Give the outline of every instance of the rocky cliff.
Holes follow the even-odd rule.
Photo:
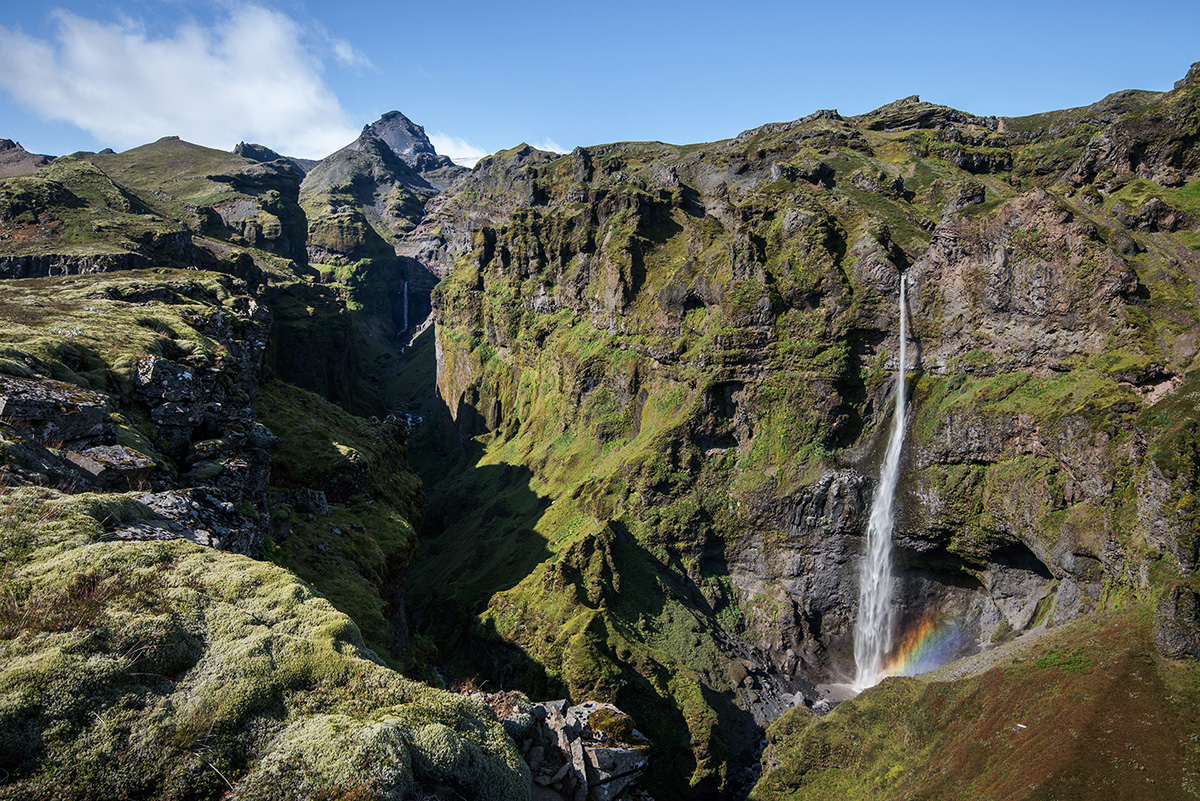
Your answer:
[[[1037,780],[1067,790],[1093,767],[1058,719],[1087,717],[1087,738],[1106,742],[1116,713],[1149,722],[1161,739],[1127,738],[1113,748],[1173,753],[1149,766],[1154,792],[1185,793],[1198,767],[1185,735],[1197,704],[1196,381],[1200,191],[1196,67],[1171,92],[1118,92],[1090,106],[1015,119],[983,117],[909,97],[853,119],[828,110],[707,145],[611,144],[552,155],[521,144],[461,171],[436,155],[420,127],[393,111],[323,162],[302,165],[257,145],[226,154],[170,139],[122,153],[75,154],[0,183],[0,355],[3,464],[0,727],[10,797],[95,785],[97,797],[276,797],[286,785],[312,797],[453,792],[469,798],[524,797],[535,783],[555,794],[604,793],[597,765],[618,738],[629,761],[651,744],[646,784],[659,798],[906,797],[932,791],[921,777],[940,774],[967,796],[989,781],[1030,793],[1021,777],[981,768],[995,742],[1032,726],[1001,708],[1039,709]],[[896,534],[897,659],[936,638],[949,673],[889,681],[828,713],[853,670],[852,635],[865,526],[897,379],[911,392]],[[633,709],[641,734],[566,718],[567,704],[534,706],[511,690]],[[402,680],[378,663],[501,692],[465,699]],[[907,280],[912,360],[896,378],[900,276]],[[1114,756],[1100,772],[1132,794],[1135,789]],[[1147,690],[1135,704],[1119,694],[1134,680]],[[430,312],[436,329],[409,340]]]
[[[483,703],[403,678],[394,667],[426,672],[409,632],[404,596],[424,504],[419,479],[408,469],[404,419],[362,419],[283,379],[318,385],[336,373],[343,396],[354,392],[359,379],[348,327],[336,325],[348,302],[307,266],[305,217],[299,202],[299,174],[283,161],[258,163],[170,139],[121,154],[81,154],[56,160],[34,175],[0,180],[0,258],[5,277],[0,316],[0,797],[153,798],[407,797],[449,785],[478,798],[528,798],[530,771],[495,713]],[[303,341],[316,369],[286,349]]]
[[[1149,603],[1193,574],[1196,559],[1194,410],[1197,255],[1197,70],[1167,93],[1121,92],[1092,106],[1017,120],[981,117],[908,98],[854,119],[829,111],[755,129],[711,145],[622,144],[582,148],[562,157],[522,147],[491,156],[435,203],[425,225],[440,242],[427,258],[446,276],[436,290],[438,389],[460,442],[431,459],[431,517],[415,580],[426,632],[476,671],[487,664],[495,680],[557,686],[645,710],[650,737],[673,759],[658,785],[699,794],[741,794],[754,775],[738,771],[755,752],[755,728],[789,705],[820,703],[828,685],[853,675],[852,632],[863,533],[894,381],[899,279],[907,275],[916,359],[907,368],[914,395],[899,502],[897,586],[902,639],[925,626],[954,631],[952,657],[1126,604]]]

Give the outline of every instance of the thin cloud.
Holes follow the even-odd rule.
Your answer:
[[[430,140],[438,154],[449,156],[457,165],[468,167],[474,167],[479,160],[490,154],[461,138],[448,135],[439,132],[428,135]]]
[[[345,40],[331,38],[329,41],[331,49],[336,59],[341,63],[349,67],[371,67],[373,66],[369,59],[363,54],[354,48],[350,43]]]
[[[568,153],[570,151],[560,145],[551,138],[547,137],[539,142],[531,143],[532,147],[540,150],[562,154]]]
[[[208,27],[186,20],[171,35],[153,39],[139,22],[126,19],[108,24],[62,11],[55,12],[57,29],[52,42],[0,26],[0,87],[44,118],[66,121],[90,132],[97,139],[123,149],[172,134],[200,144],[227,149],[240,140],[257,142],[290,155],[318,158],[333,152],[357,135],[333,93],[320,78],[320,59],[304,41],[302,29],[291,17],[254,5],[231,8],[227,17]],[[334,44],[335,57],[355,57],[352,47],[339,54]]]

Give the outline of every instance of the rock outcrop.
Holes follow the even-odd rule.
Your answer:
[[[42,167],[50,163],[52,159],[47,156],[29,153],[18,143],[8,139],[0,139],[0,179],[32,175]]]
[[[947,636],[943,660],[1088,616],[1122,593],[1148,602],[1170,578],[1195,570],[1193,431],[1175,422],[1198,352],[1189,331],[1200,317],[1190,294],[1200,263],[1178,234],[1193,227],[1194,204],[1179,187],[1195,177],[1194,82],[1185,79],[1172,93],[1120,93],[1090,107],[1017,120],[980,117],[908,98],[854,119],[828,113],[752,129],[729,141],[691,149],[651,143],[600,146],[557,157],[524,146],[495,154],[432,206],[419,258],[445,276],[436,291],[438,387],[459,442],[488,442],[482,464],[518,462],[554,501],[549,512],[495,500],[481,516],[434,508],[438,537],[482,547],[481,524],[537,533],[554,546],[504,582],[481,580],[470,604],[488,604],[482,637],[493,666],[508,642],[545,673],[516,661],[494,675],[564,683],[574,693],[633,693],[660,712],[646,726],[656,745],[679,735],[656,720],[684,720],[691,754],[750,752],[734,724],[716,731],[661,674],[694,677],[712,698],[728,699],[722,720],[752,725],[819,698],[814,686],[853,676],[851,645],[863,530],[896,366],[895,326],[901,273],[910,283],[912,414],[897,508],[897,633],[936,629]],[[466,473],[477,457],[446,463],[444,499],[503,491],[486,472]],[[441,539],[425,597],[432,608],[446,604],[434,577],[481,575]],[[721,774],[720,792],[736,792],[737,778],[708,762],[696,766],[691,787]],[[621,599],[639,591],[670,599],[637,611]],[[1168,337],[1158,333],[1166,318],[1179,321]]]

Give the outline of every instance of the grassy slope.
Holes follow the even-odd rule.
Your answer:
[[[96,543],[105,523],[123,515],[121,497],[66,496],[11,489],[0,496],[0,542],[18,532],[39,542],[17,565],[9,560],[0,581],[0,768],[6,772],[0,798],[195,799],[223,797],[233,787],[241,798],[278,798],[287,791],[313,798],[404,798],[415,781],[442,780],[449,774],[481,799],[527,797],[528,774],[501,727],[483,706],[406,680],[380,665],[351,621],[289,573],[274,566],[185,543]]]
[[[0,232],[3,236],[2,255],[63,255],[86,256],[119,254],[150,249],[164,236],[181,234],[183,226],[156,213],[130,193],[120,188],[104,173],[88,162],[65,156],[39,171],[36,176],[0,181],[0,220]]]
[[[424,505],[419,479],[406,468],[403,446],[393,439],[399,433],[394,426],[372,426],[311,393],[274,380],[263,388],[257,418],[284,441],[272,455],[272,487],[276,501],[273,517],[277,534],[264,556],[306,581],[356,622],[370,647],[400,668],[408,648],[403,631],[394,631],[392,616],[401,614],[393,585],[403,583],[417,546],[416,531]],[[331,506],[327,518],[291,508],[286,491],[315,488],[330,496]]]
[[[1087,799],[1100,798],[1179,799],[1200,797],[1200,733],[1193,716],[1200,703],[1200,665],[1162,660],[1154,655],[1151,610],[1138,606],[1079,621],[1047,634],[980,675],[952,681],[891,678],[818,720],[806,710],[794,710],[774,723],[768,733],[773,763],[750,797],[756,801],[841,798],[880,801],[891,799]]]

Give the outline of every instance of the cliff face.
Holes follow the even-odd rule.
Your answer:
[[[908,98],[856,119],[823,112],[706,146],[627,144],[582,148],[561,158],[523,147],[492,156],[437,202],[425,227],[439,230],[439,245],[428,258],[446,277],[435,292],[439,390],[460,437],[476,439],[433,490],[427,577],[416,579],[430,629],[449,648],[467,629],[447,623],[447,607],[487,608],[475,633],[527,681],[555,682],[649,710],[651,735],[692,757],[683,773],[661,779],[729,793],[747,778],[728,772],[748,743],[735,720],[747,727],[852,672],[851,638],[865,519],[891,406],[900,273],[908,276],[914,359],[907,369],[913,395],[899,505],[897,590],[906,632],[924,621],[958,629],[959,655],[1135,597],[1149,601],[1196,566],[1194,432],[1186,405],[1196,354],[1196,216],[1195,81],[1189,77],[1168,93],[1121,93],[1091,107],[1021,119],[982,118]],[[520,548],[508,578],[492,577],[490,564]],[[496,498],[481,517],[460,510],[468,497]],[[509,492],[517,477],[537,504]],[[511,532],[493,540],[480,526]]]
[[[106,793],[160,798],[219,774],[237,781],[239,797],[267,797],[300,775],[312,795],[340,785],[362,759],[381,769],[361,780],[362,791],[393,798],[450,776],[473,797],[521,797],[530,784],[512,745],[484,710],[379,672],[364,644],[394,664],[546,694],[613,702],[632,711],[657,754],[647,781],[664,797],[745,797],[756,783],[763,730],[774,720],[761,795],[830,791],[804,776],[856,766],[841,733],[873,742],[873,723],[916,709],[954,730],[974,706],[951,701],[1027,678],[1020,667],[948,689],[894,681],[843,706],[823,729],[792,707],[828,711],[829,684],[849,678],[863,536],[895,393],[899,280],[908,280],[910,410],[895,535],[899,642],[944,634],[943,659],[1055,637],[1034,666],[1082,672],[1115,609],[1127,641],[1120,668],[1194,710],[1185,659],[1198,653],[1196,383],[1199,184],[1195,69],[1169,93],[1120,92],[1088,107],[1016,119],[982,117],[908,98],[853,119],[828,110],[708,145],[612,144],[551,155],[522,144],[462,172],[435,155],[419,125],[391,112],[322,163],[300,165],[254,145],[229,155],[170,139],[120,154],[80,154],[0,182],[0,276],[0,383],[3,459],[3,598],[29,600],[37,616],[0,609],[1,645],[33,673],[0,672],[0,767],[27,783],[86,780],[102,761],[125,753]],[[412,416],[386,414],[435,388],[445,411],[420,427],[411,457],[427,482],[428,508],[404,446]],[[228,551],[276,562],[329,599],[356,627],[285,575]],[[881,760],[870,769],[897,795],[921,789]],[[55,688],[55,704],[38,708],[20,688],[33,679]],[[1108,686],[1046,682],[1073,697],[1107,698]],[[438,324],[408,355],[397,352],[430,311]],[[937,745],[921,721],[908,717],[910,742]],[[130,632],[152,611],[157,634],[135,642]],[[119,709],[112,736],[87,728]],[[81,580],[34,590],[65,569]],[[1161,667],[1153,677],[1130,666],[1148,658]],[[1154,707],[1168,725],[1185,713]],[[148,729],[146,744],[119,733]],[[39,731],[68,732],[47,745]]]
[[[448,778],[476,798],[528,798],[529,772],[496,716],[483,704],[406,679],[383,664],[426,672],[411,644],[404,597],[423,509],[420,481],[408,467],[403,419],[361,419],[282,378],[319,384],[336,374],[342,395],[352,395],[361,377],[349,325],[338,325],[348,301],[309,269],[298,173],[281,160],[260,164],[170,139],[122,154],[86,154],[57,160],[34,175],[0,180],[0,270],[6,279],[0,298],[0,763],[3,797],[188,798],[364,795],[400,800]],[[315,366],[286,351],[303,341]]]

